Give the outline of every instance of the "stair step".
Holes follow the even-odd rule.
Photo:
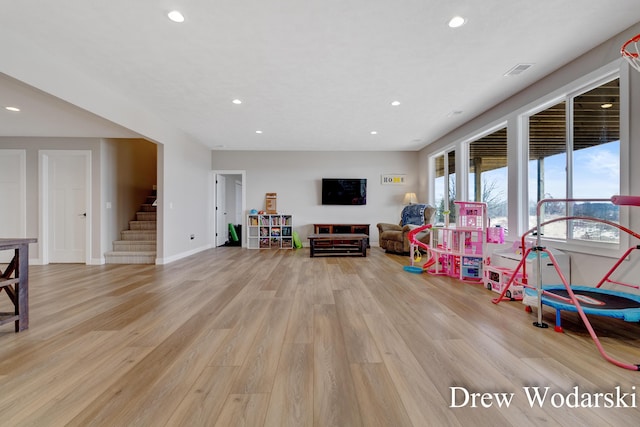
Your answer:
[[[157,219],[157,213],[155,212],[137,212],[136,215],[136,220],[141,221],[156,221]]]
[[[156,230],[125,230],[121,232],[121,240],[134,241],[138,240],[155,241],[156,239]]]
[[[142,204],[139,212],[136,212],[136,219],[129,222],[129,230],[121,231],[121,240],[117,240],[113,242],[113,251],[105,252],[105,262],[108,264],[155,264],[156,256],[156,239],[157,233],[156,229],[157,207],[152,205],[156,200],[156,194],[155,190],[146,199],[146,203]]]
[[[113,242],[113,251],[127,251],[131,252],[136,251],[155,251],[157,246],[155,240],[151,240],[147,241],[143,240],[118,240]]]
[[[133,252],[129,251],[112,251],[105,253],[105,260],[106,264],[155,264],[156,252],[154,251],[137,251]]]
[[[130,221],[129,224],[129,229],[132,230],[156,230],[156,221]]]

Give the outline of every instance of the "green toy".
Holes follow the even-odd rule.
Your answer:
[[[234,227],[233,224],[229,223],[228,225],[231,238],[234,242],[237,242],[239,240]]]
[[[302,248],[302,243],[299,236],[298,232],[294,231],[292,234],[293,244],[296,249],[298,249]]]

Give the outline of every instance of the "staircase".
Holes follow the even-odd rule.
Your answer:
[[[105,260],[106,264],[155,264],[156,254],[156,207],[154,203],[156,199],[155,191],[153,191],[137,213],[135,220],[129,222],[129,229],[121,232],[121,240],[117,240],[113,242],[113,251],[105,252]]]

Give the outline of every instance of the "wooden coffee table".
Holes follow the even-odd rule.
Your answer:
[[[312,234],[308,236],[310,243],[310,258],[319,255],[359,255],[366,258],[366,251],[368,244],[368,240],[369,236],[367,234],[333,233],[325,233],[321,234]]]

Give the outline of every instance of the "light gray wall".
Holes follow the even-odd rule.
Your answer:
[[[52,52],[43,51],[39,46],[17,39],[3,47],[3,73],[89,112],[117,126],[105,127],[105,136],[128,137],[137,136],[158,144],[158,176],[164,178],[158,182],[160,198],[172,203],[173,209],[159,207],[159,227],[166,227],[158,231],[158,263],[169,262],[209,246],[207,215],[209,191],[210,149],[194,144],[190,137],[164,120],[152,114],[147,106],[110,86],[102,84],[66,62]],[[106,247],[102,241],[110,232],[111,223],[104,219],[99,224],[105,224],[106,229],[93,230],[94,245],[99,242],[99,247],[94,247],[92,256],[100,256]],[[101,204],[107,200],[98,198],[94,203]],[[189,234],[195,234],[195,240],[189,240]],[[101,163],[95,164],[95,170],[99,170]],[[101,194],[99,186],[94,194]],[[94,161],[98,161],[100,156],[94,156]],[[37,216],[37,210],[29,214]],[[99,182],[97,176],[94,185]],[[93,206],[94,210],[101,206]],[[74,106],[71,111],[77,110]]]
[[[155,145],[145,140],[105,140],[94,138],[21,138],[1,137],[0,148],[18,148],[26,150],[27,164],[27,184],[26,188],[27,208],[27,237],[37,237],[42,242],[39,226],[40,195],[39,190],[39,150],[91,150],[91,169],[92,195],[91,204],[92,218],[90,259],[92,264],[100,264],[104,262],[104,253],[112,249],[112,241],[118,239],[120,232],[128,227],[128,221],[133,219],[133,214],[144,200],[139,187],[143,187],[146,195],[155,181],[155,173],[157,160],[155,154]],[[31,262],[38,262],[42,256],[40,243],[31,245],[30,254]],[[111,208],[107,208],[107,203],[111,203]]]
[[[26,165],[27,175],[26,192],[27,210],[26,233],[27,237],[36,237],[41,242],[39,222],[40,203],[39,182],[39,150],[87,150],[91,152],[91,191],[92,195],[91,208],[93,214],[91,232],[93,237],[90,252],[91,263],[98,263],[102,256],[101,251],[102,243],[101,238],[102,234],[100,222],[101,158],[101,140],[94,138],[53,138],[31,137],[0,137],[0,147],[7,149],[26,149]],[[30,259],[38,261],[42,258],[42,249],[40,243],[30,244]]]
[[[118,187],[118,169],[117,164],[119,144],[114,140],[103,140],[101,144],[101,170],[100,203],[101,209],[98,211],[101,231],[101,255],[113,249],[112,242],[119,239],[121,227],[118,221],[117,209]],[[107,208],[107,203],[111,203],[111,208]]]
[[[159,204],[158,217],[158,248],[157,263],[164,264],[211,247],[210,239],[209,206],[213,192],[210,185],[211,168],[210,159],[210,150],[200,145],[184,141],[158,145],[158,200]],[[196,238],[190,240],[192,233]]]
[[[620,46],[631,37],[640,32],[640,23],[614,37],[593,50],[514,96],[499,104],[447,135],[430,144],[419,153],[420,182],[427,184],[429,177],[429,158],[456,143],[456,151],[460,150],[459,142],[468,139],[482,130],[498,123],[507,122],[508,127],[509,161],[509,183],[518,183],[516,151],[522,142],[517,134],[519,115],[549,95],[562,93],[562,89],[576,81],[589,80],[584,77],[622,64],[621,73],[621,84],[628,78],[630,87],[629,98],[629,116],[621,116],[621,122],[629,121],[629,133],[628,137],[621,132],[621,140],[628,138],[629,144],[629,154],[622,152],[621,171],[629,171],[629,187],[623,181],[621,191],[624,194],[640,195],[640,171],[632,165],[640,163],[640,121],[636,119],[640,116],[640,73],[627,66],[620,57]],[[571,252],[571,266],[572,282],[580,284],[593,284],[595,279],[604,276],[615,259],[606,256],[581,253]],[[509,229],[517,231],[508,238],[512,240],[518,237],[518,232],[524,231],[523,226],[517,223],[517,200],[522,197],[516,185],[509,185]],[[626,277],[637,277],[640,270],[636,259],[622,266]],[[637,231],[640,227],[640,208],[629,209],[631,228]],[[621,94],[621,103],[625,102],[625,94]]]
[[[415,152],[287,152],[213,151],[211,157],[213,170],[246,170],[247,209],[265,210],[265,194],[272,192],[277,193],[277,208],[279,213],[293,215],[294,231],[298,232],[305,246],[307,236],[312,233],[314,223],[370,223],[371,240],[375,245],[378,241],[377,222],[399,223],[404,193],[418,191],[417,157]],[[363,206],[329,206],[321,204],[321,178],[367,178],[367,204]],[[382,174],[405,174],[408,181],[403,185],[381,185]],[[419,201],[425,201],[426,193],[418,194]],[[247,227],[245,217],[243,227]]]
[[[208,214],[209,202],[212,192],[209,187],[210,167],[210,151],[202,146],[184,141],[167,146],[161,145],[155,146],[148,141],[132,140],[106,140],[91,138],[21,138],[1,137],[0,148],[26,150],[27,176],[27,236],[41,239],[39,231],[38,150],[90,150],[92,161],[92,227],[91,264],[104,263],[104,252],[111,250],[113,241],[119,238],[120,231],[127,228],[127,223],[142,201],[139,197],[146,195],[156,181],[155,175],[156,165],[148,163],[157,162],[158,171],[165,174],[158,182],[159,202],[158,263],[166,263],[210,247]],[[36,264],[42,255],[40,244],[33,244],[30,251],[30,257]],[[158,158],[147,158],[153,156],[152,150],[158,150]],[[107,202],[111,202],[111,208],[107,209]],[[192,233],[196,239],[189,239]],[[142,183],[133,185],[133,181]]]

